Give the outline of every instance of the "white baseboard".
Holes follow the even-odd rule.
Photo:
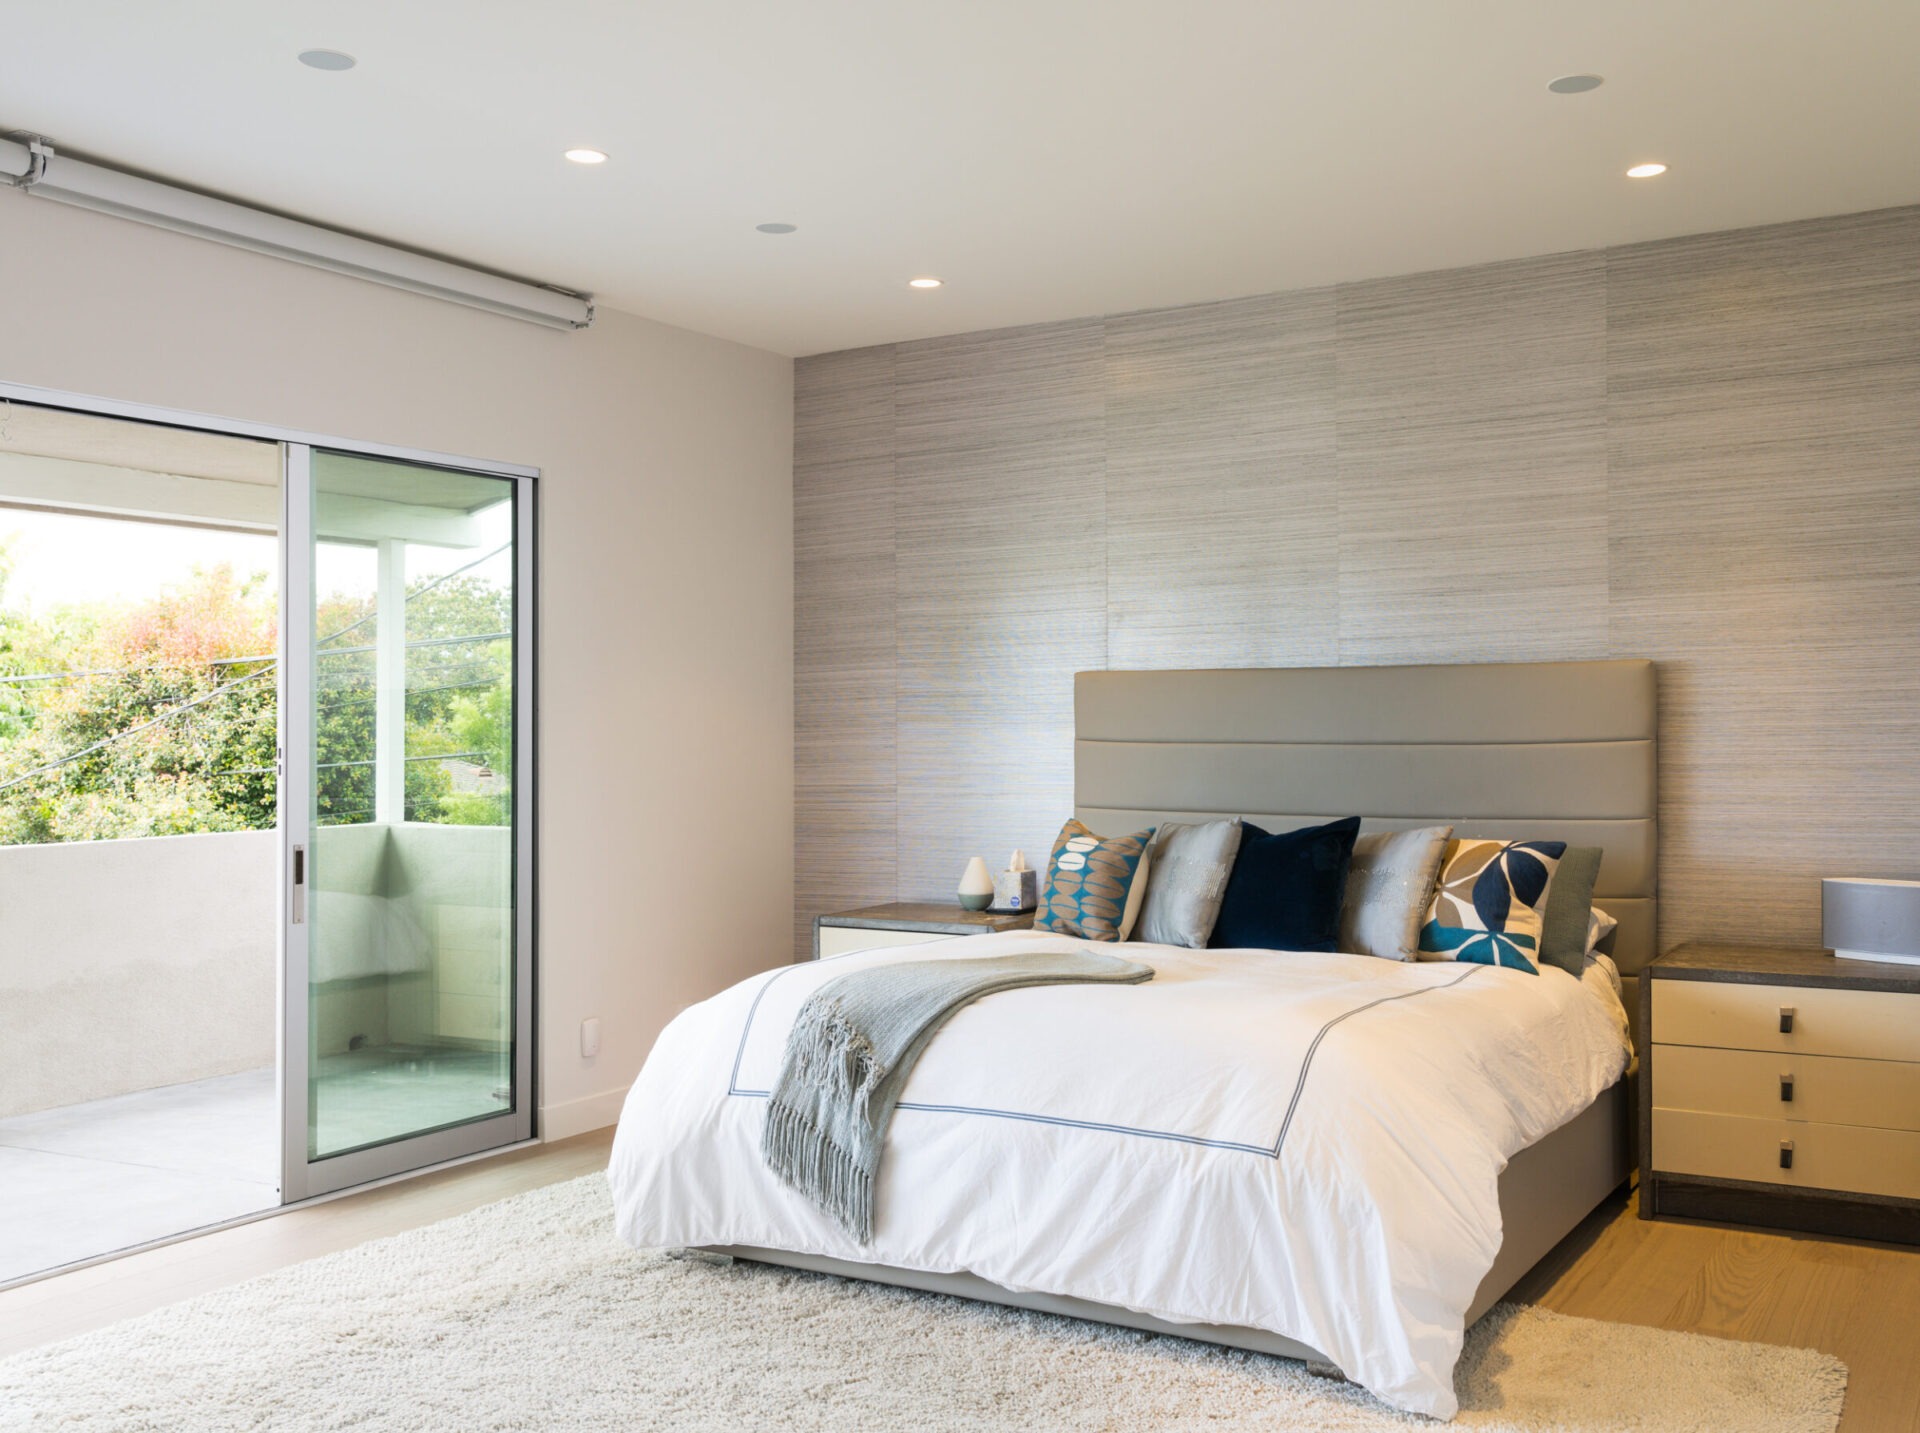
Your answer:
[[[617,1122],[628,1090],[623,1087],[560,1103],[543,1106],[539,1112],[539,1138],[549,1142],[609,1126]]]

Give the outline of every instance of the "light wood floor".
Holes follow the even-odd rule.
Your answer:
[[[1636,1196],[1616,1194],[1518,1284],[1510,1297],[1576,1316],[1703,1333],[1733,1339],[1816,1348],[1840,1358],[1850,1369],[1841,1433],[1912,1433],[1920,1424],[1920,1249],[1769,1233],[1701,1223],[1638,1219]]]
[[[1842,1433],[1903,1433],[1920,1427],[1920,1250],[1755,1232],[1711,1225],[1638,1219],[1631,1197],[1617,1194],[1518,1285],[1512,1297],[1574,1315],[1822,1349],[1848,1363],[1850,1376]],[[609,1129],[459,1167],[223,1231],[0,1293],[0,1355],[66,1337],[351,1245],[426,1224],[522,1191],[604,1168],[612,1137]]]

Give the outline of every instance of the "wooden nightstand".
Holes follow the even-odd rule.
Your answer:
[[[1650,964],[1640,977],[1642,1048],[1640,1213],[1644,1219],[1665,1215],[1779,1227],[1847,1237],[1920,1244],[1920,969],[1837,958],[1822,951],[1688,943]]]
[[[998,913],[969,911],[955,904],[911,902],[896,902],[818,916],[814,920],[813,951],[815,959],[866,949],[919,943],[959,936],[990,934],[1026,929],[1032,926],[1034,913]]]

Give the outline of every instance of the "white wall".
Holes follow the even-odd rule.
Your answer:
[[[609,1123],[659,1029],[679,1008],[788,955],[792,873],[792,686],[791,361],[774,355],[608,311],[585,333],[558,333],[11,193],[0,193],[0,270],[9,276],[0,316],[0,379],[541,467],[540,1101],[549,1137]],[[578,1022],[588,1015],[602,1018],[603,1050],[593,1062],[578,1056]]]

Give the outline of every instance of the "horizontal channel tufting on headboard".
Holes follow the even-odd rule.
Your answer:
[[[1275,831],[1358,813],[1366,831],[1450,822],[1460,837],[1560,840],[1604,849],[1594,900],[1620,921],[1611,954],[1629,977],[1656,955],[1657,711],[1654,665],[1646,659],[1545,663],[1375,667],[1082,672],[1076,676],[1076,815],[1098,831],[1124,831],[1163,821],[1241,817]]]

